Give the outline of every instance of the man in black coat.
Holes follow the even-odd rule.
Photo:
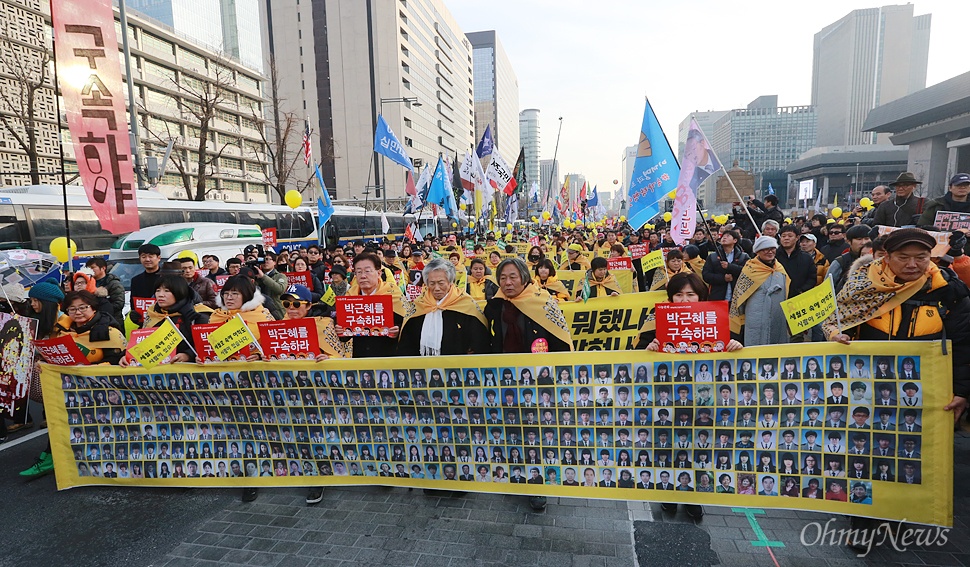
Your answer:
[[[817,274],[814,259],[800,249],[798,245],[799,235],[794,225],[785,225],[780,229],[779,238],[781,243],[777,250],[776,259],[781,263],[790,279],[790,285],[788,298],[794,297],[815,287],[817,279]]]
[[[750,257],[737,245],[742,235],[735,230],[727,230],[722,235],[720,241],[720,252],[709,254],[702,273],[704,281],[711,287],[709,300],[730,300],[734,282],[740,274],[743,267]]]
[[[161,275],[160,265],[161,251],[157,245],[145,243],[141,245],[138,250],[139,261],[146,270],[132,278],[130,286],[130,319],[139,326],[144,322],[144,313],[147,309],[146,305],[154,304],[154,294],[156,285]]]

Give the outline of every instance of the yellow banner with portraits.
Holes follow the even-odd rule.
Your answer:
[[[567,301],[560,304],[573,341],[574,349],[578,351],[617,350],[633,350],[637,342],[640,328],[657,303],[667,301],[667,295],[665,291],[645,292],[608,297],[595,298],[584,302]]]
[[[333,360],[322,362],[233,363],[158,366],[153,372],[111,366],[43,367],[42,380],[58,489],[89,485],[215,487],[381,485],[511,494],[675,502],[710,505],[806,510],[952,526],[953,416],[941,409],[951,400],[951,359],[937,342],[836,343],[752,347],[733,353],[677,355],[632,350],[623,354],[600,352]]]

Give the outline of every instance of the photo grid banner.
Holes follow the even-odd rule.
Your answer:
[[[621,357],[604,352],[368,359],[289,363],[242,363],[162,366],[147,374],[113,366],[60,367],[45,365],[42,376],[58,489],[90,485],[209,487],[383,485],[497,493],[672,502],[821,511],[947,526],[952,525],[952,415],[942,410],[951,398],[952,360],[936,341],[887,343],[813,344],[746,348],[738,352],[683,355],[629,351]]]

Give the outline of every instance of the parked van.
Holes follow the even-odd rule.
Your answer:
[[[212,254],[220,258],[220,264],[224,266],[227,259],[242,253],[248,245],[262,245],[262,232],[258,226],[223,223],[175,223],[155,226],[142,229],[120,238],[112,245],[108,258],[109,263],[115,264],[110,271],[121,279],[127,290],[130,286],[131,278],[144,270],[138,259],[138,248],[144,244],[155,244],[161,249],[161,262],[177,259],[183,251],[193,251],[200,260],[203,255]]]

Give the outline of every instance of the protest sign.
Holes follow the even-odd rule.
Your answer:
[[[696,353],[723,352],[730,340],[730,333],[727,301],[706,301],[687,303],[656,303],[656,338],[660,342],[662,351],[670,353]]]
[[[55,338],[35,341],[34,344],[37,350],[48,363],[56,365],[70,366],[79,365],[85,365],[89,363],[81,346],[75,342],[71,336],[66,335]]]
[[[301,272],[289,272],[285,274],[287,279],[288,285],[300,284],[312,291],[314,289],[311,272],[307,271]]]
[[[953,415],[942,409],[951,399],[952,359],[935,341],[820,343],[751,347],[732,353],[683,355],[642,351],[600,352],[349,359],[197,365],[179,364],[151,373],[112,366],[43,367],[43,389],[58,489],[87,485],[181,487],[236,487],[380,485],[477,492],[804,510],[947,526],[953,524]],[[867,377],[889,367],[893,378],[859,378],[843,404],[826,402],[833,384],[805,376],[838,362]],[[101,441],[103,424],[84,424],[84,412],[101,408],[76,406],[79,399],[98,399],[100,394],[120,396],[120,408],[135,421],[110,425],[110,441]],[[799,378],[783,379],[777,371],[764,379],[738,381],[750,368],[794,368]],[[903,405],[904,366],[919,371],[917,402]],[[541,464],[526,464],[531,438],[542,447]],[[769,472],[738,470],[737,463],[759,463],[767,459]],[[595,445],[588,458],[596,464],[580,465],[583,439]],[[763,403],[776,395],[794,395],[798,403]],[[661,491],[656,483],[665,481],[694,489]],[[482,386],[485,380],[501,381],[505,374],[513,378],[509,386]],[[838,426],[813,428],[811,419],[821,423],[840,415]],[[540,403],[557,406],[543,426]],[[163,400],[186,398],[186,414]],[[488,462],[474,462],[475,448],[486,447]],[[657,446],[665,442],[690,448],[665,450]],[[258,455],[263,439],[270,455]],[[747,419],[758,424],[757,428],[738,425]],[[438,380],[454,386],[427,387]],[[758,404],[745,405],[755,391]],[[687,457],[675,467],[681,449]],[[475,480],[457,482],[464,473]],[[91,430],[98,442],[86,441]]]
[[[262,236],[262,242],[264,247],[269,248],[275,247],[277,244],[277,228],[265,228],[261,230]]]
[[[131,339],[129,343],[128,354],[142,366],[149,370],[161,364],[170,362],[175,355],[175,349],[183,338],[180,332],[167,317],[159,327],[133,330],[131,334]]]
[[[609,271],[632,270],[633,268],[632,259],[629,257],[619,257],[615,258],[607,258],[608,268]]]
[[[192,326],[193,343],[197,353],[197,361],[202,362],[218,362],[220,359],[212,348],[209,342],[209,334],[220,327],[223,323],[215,323],[211,324],[201,324]],[[250,353],[250,346],[246,345],[234,355],[229,357],[227,360],[238,360],[245,359]]]
[[[808,291],[790,299],[781,302],[781,307],[786,317],[790,330],[793,335],[803,332],[821,323],[832,313],[837,309],[832,281],[829,276],[822,283]]]
[[[664,254],[662,250],[656,250],[646,255],[641,258],[641,264],[643,272],[646,272],[664,266]]]
[[[133,307],[135,311],[143,316],[147,313],[150,308],[155,304],[156,300],[154,297],[149,298],[137,297],[133,297]]]
[[[34,341],[38,320],[4,313],[0,313],[0,364],[0,411],[5,409],[13,416],[15,403],[26,397],[34,368]]]
[[[394,326],[393,313],[393,298],[389,295],[375,295],[373,296],[337,296],[335,305],[338,325],[344,327],[344,336],[357,336],[386,335],[388,329]]]
[[[632,259],[636,260],[641,258],[647,254],[648,250],[648,244],[633,244],[629,245],[628,250],[632,258]]]
[[[215,355],[221,360],[228,360],[243,348],[257,341],[241,317],[237,316],[225,322],[208,334],[207,341]]]
[[[942,231],[965,230],[970,230],[970,213],[964,213],[948,211],[938,211],[935,218],[934,227]]]
[[[264,356],[272,360],[301,359],[311,359],[320,353],[315,319],[310,318],[301,319],[259,322],[257,325],[259,330],[259,340]]]
[[[584,303],[571,302],[562,302],[560,306],[571,334],[575,350],[580,351],[615,350],[632,350],[636,344],[639,330],[656,303],[667,299],[666,293],[662,291],[632,294],[625,294],[615,297],[593,298]]]

